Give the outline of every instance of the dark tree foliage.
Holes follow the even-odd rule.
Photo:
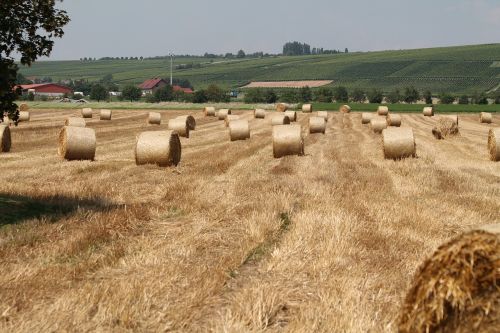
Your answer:
[[[298,96],[299,94],[299,102],[306,103],[311,101],[312,99],[312,92],[310,88],[306,86],[299,89]]]
[[[334,93],[333,93],[335,101],[338,102],[343,102],[345,103],[349,101],[349,97],[348,92],[346,88],[342,86],[341,86],[334,88]]]
[[[279,97],[279,101],[281,102],[290,103],[295,103],[299,102],[299,96],[297,90],[298,89],[286,89],[282,91]]]
[[[451,104],[455,101],[455,97],[450,94],[446,93],[442,93],[440,96],[441,105],[442,104]]]
[[[230,98],[228,94],[223,90],[215,84],[210,84],[205,91],[206,96],[209,102],[229,102]]]
[[[246,90],[244,97],[244,102],[247,103],[262,103],[264,100],[264,95],[263,90],[259,88],[254,88],[256,89],[250,89]]]
[[[294,42],[290,42],[286,43],[283,47],[283,55],[289,56],[306,55],[310,55],[311,53],[311,46],[305,43],[300,43],[296,41]]]
[[[413,87],[408,87],[405,89],[404,96],[404,101],[407,103],[414,103],[419,100],[420,96],[419,92]]]
[[[204,90],[196,90],[193,96],[193,103],[204,103],[208,102],[208,99]]]
[[[459,98],[458,103],[462,105],[470,104],[469,103],[469,97],[466,95],[461,95]]]
[[[366,97],[365,93],[362,89],[358,88],[357,88],[355,89],[354,89],[351,95],[351,98],[353,102],[362,103],[365,101]]]
[[[173,100],[174,96],[173,95],[173,90],[172,86],[168,85],[167,85],[163,87],[162,87],[155,91],[153,95],[154,97],[155,102],[164,102]]]
[[[372,89],[372,90],[368,92],[367,97],[370,103],[373,103],[378,104],[382,103],[384,97],[382,91],[381,91],[377,89]]]
[[[64,33],[62,29],[70,20],[66,12],[55,8],[56,0],[0,0],[0,122],[7,113],[10,118],[17,122],[18,116],[15,101],[17,95],[13,90],[16,84],[18,67],[14,63],[12,55],[18,54],[22,65],[31,65],[39,56],[50,56],[54,43],[52,39],[62,37]]]
[[[333,99],[333,93],[332,89],[324,87],[322,87],[315,91],[314,98],[315,101],[323,103],[331,103]]]
[[[142,96],[142,91],[139,87],[132,85],[126,85],[122,90],[122,97],[124,100],[128,100],[132,102],[135,101],[139,101]]]
[[[272,89],[269,89],[264,92],[264,102],[267,103],[271,104],[276,102],[278,100],[278,96],[276,94]]]
[[[431,105],[433,103],[432,99],[432,95],[431,91],[428,90],[424,92],[423,97],[425,99],[425,103],[429,105]]]
[[[106,100],[108,97],[108,91],[105,86],[99,83],[97,83],[93,85],[90,92],[90,98],[99,102],[102,100]]]
[[[390,103],[394,103],[392,104],[398,103],[401,101],[402,97],[400,92],[399,89],[395,89],[394,91],[390,92],[387,96],[387,101]]]

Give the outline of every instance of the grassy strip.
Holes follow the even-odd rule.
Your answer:
[[[441,104],[435,106],[435,112],[455,112],[464,113],[471,112],[469,113],[486,112],[500,112],[500,104],[484,105],[447,105]],[[387,104],[391,112],[413,112],[420,113],[426,105],[419,104]],[[338,111],[340,107],[344,103],[313,103],[313,109],[315,110]],[[379,104],[349,103],[353,111],[376,111]]]

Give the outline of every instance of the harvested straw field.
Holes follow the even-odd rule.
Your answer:
[[[419,279],[420,266],[443,245],[477,227],[500,222],[500,162],[491,162],[487,144],[489,130],[500,127],[500,115],[494,113],[492,124],[479,124],[478,114],[460,115],[460,135],[438,141],[431,135],[437,119],[420,114],[402,114],[402,128],[413,128],[417,157],[399,160],[383,159],[382,136],[361,123],[361,113],[330,113],[325,135],[309,134],[309,114],[299,113],[296,124],[302,126],[305,155],[273,158],[272,116],[255,120],[252,111],[233,111],[249,124],[252,138],[242,141],[228,141],[228,128],[215,117],[205,117],[202,111],[161,111],[162,125],[147,125],[148,111],[113,110],[113,121],[103,122],[97,117],[86,119],[87,127],[96,131],[95,161],[65,161],[57,155],[57,138],[67,116],[81,116],[77,110],[30,110],[31,120],[11,128],[12,150],[0,154],[0,331],[13,332],[87,331],[256,332],[397,332],[407,296]],[[168,131],[168,120],[187,114],[195,116],[197,126],[188,139],[181,137],[182,157],[178,166],[137,165],[134,153],[139,135],[147,131]]]

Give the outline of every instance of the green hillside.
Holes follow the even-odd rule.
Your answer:
[[[415,86],[419,90],[429,89],[434,92],[471,93],[491,90],[500,87],[500,44],[481,45],[407,50],[325,55],[228,60],[217,58],[212,60],[200,57],[176,59],[174,65],[187,64],[201,64],[201,68],[182,69],[174,70],[174,77],[189,79],[196,88],[202,88],[212,83],[228,88],[239,87],[251,81],[266,81],[318,79],[334,80],[335,85],[343,85],[349,88],[359,87],[364,89],[377,88],[387,91],[400,87]],[[30,68],[22,68],[20,72],[27,76],[35,76],[40,77],[49,76],[56,80],[65,79],[82,79],[97,80],[108,74],[112,74],[114,79],[118,84],[139,83],[151,77],[169,77],[170,61],[165,59],[153,60],[114,60],[90,62],[72,61],[39,61]]]

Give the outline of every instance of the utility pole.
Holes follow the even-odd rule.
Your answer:
[[[173,62],[174,54],[171,53],[169,54],[171,62],[170,67],[170,85],[173,86]]]

